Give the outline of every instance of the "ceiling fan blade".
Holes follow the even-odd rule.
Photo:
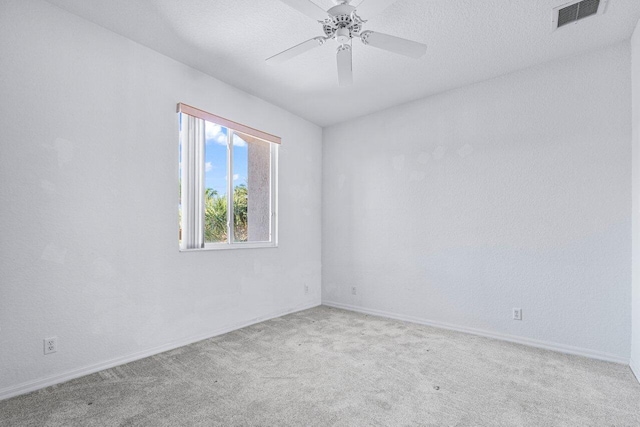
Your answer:
[[[282,2],[304,14],[315,20],[324,21],[328,16],[327,12],[322,9],[314,3],[309,0],[281,0]]]
[[[317,37],[299,44],[286,50],[271,57],[265,60],[267,63],[274,64],[278,64],[286,61],[305,52],[321,45],[325,43],[325,38],[321,37]]]
[[[352,62],[352,53],[351,46],[346,44],[338,47],[337,52],[337,60],[338,76],[339,86],[348,86],[353,83]]]
[[[385,50],[396,53],[415,58],[418,58],[426,54],[427,46],[421,43],[377,32],[369,31],[364,31],[360,36],[363,44],[373,46]]]
[[[398,0],[363,0],[356,8],[359,16],[363,17],[363,19],[369,19],[380,13],[385,9]]]

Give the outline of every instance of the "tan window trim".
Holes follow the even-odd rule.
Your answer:
[[[186,114],[205,120],[254,137],[272,143],[281,144],[281,138],[253,128],[232,121],[182,103],[177,103],[177,111]]]

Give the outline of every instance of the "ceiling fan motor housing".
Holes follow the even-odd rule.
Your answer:
[[[323,30],[327,38],[336,38],[336,41],[340,44],[346,43],[355,35],[359,34],[362,28],[362,24],[365,22],[355,13],[355,8],[346,3],[335,6],[327,11],[329,15],[326,20],[322,22],[323,26]]]

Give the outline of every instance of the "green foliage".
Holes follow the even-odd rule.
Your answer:
[[[248,205],[248,191],[246,185],[242,184],[235,187],[233,196],[234,218],[234,236],[236,241],[246,242],[248,238],[248,219],[247,215]]]
[[[220,196],[214,189],[207,188],[205,192],[205,242],[225,242],[227,239],[227,200],[225,195]],[[239,185],[234,188],[233,198],[234,208],[234,233],[236,241],[247,241],[247,201],[248,193],[246,185]]]

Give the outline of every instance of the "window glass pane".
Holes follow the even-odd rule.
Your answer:
[[[205,228],[204,233],[205,243],[227,242],[227,177],[228,173],[227,162],[227,141],[228,129],[207,121],[205,125],[205,187]]]
[[[239,133],[233,133],[233,184],[234,192],[233,197],[234,219],[234,242],[270,242],[271,213],[271,150],[270,143]]]

